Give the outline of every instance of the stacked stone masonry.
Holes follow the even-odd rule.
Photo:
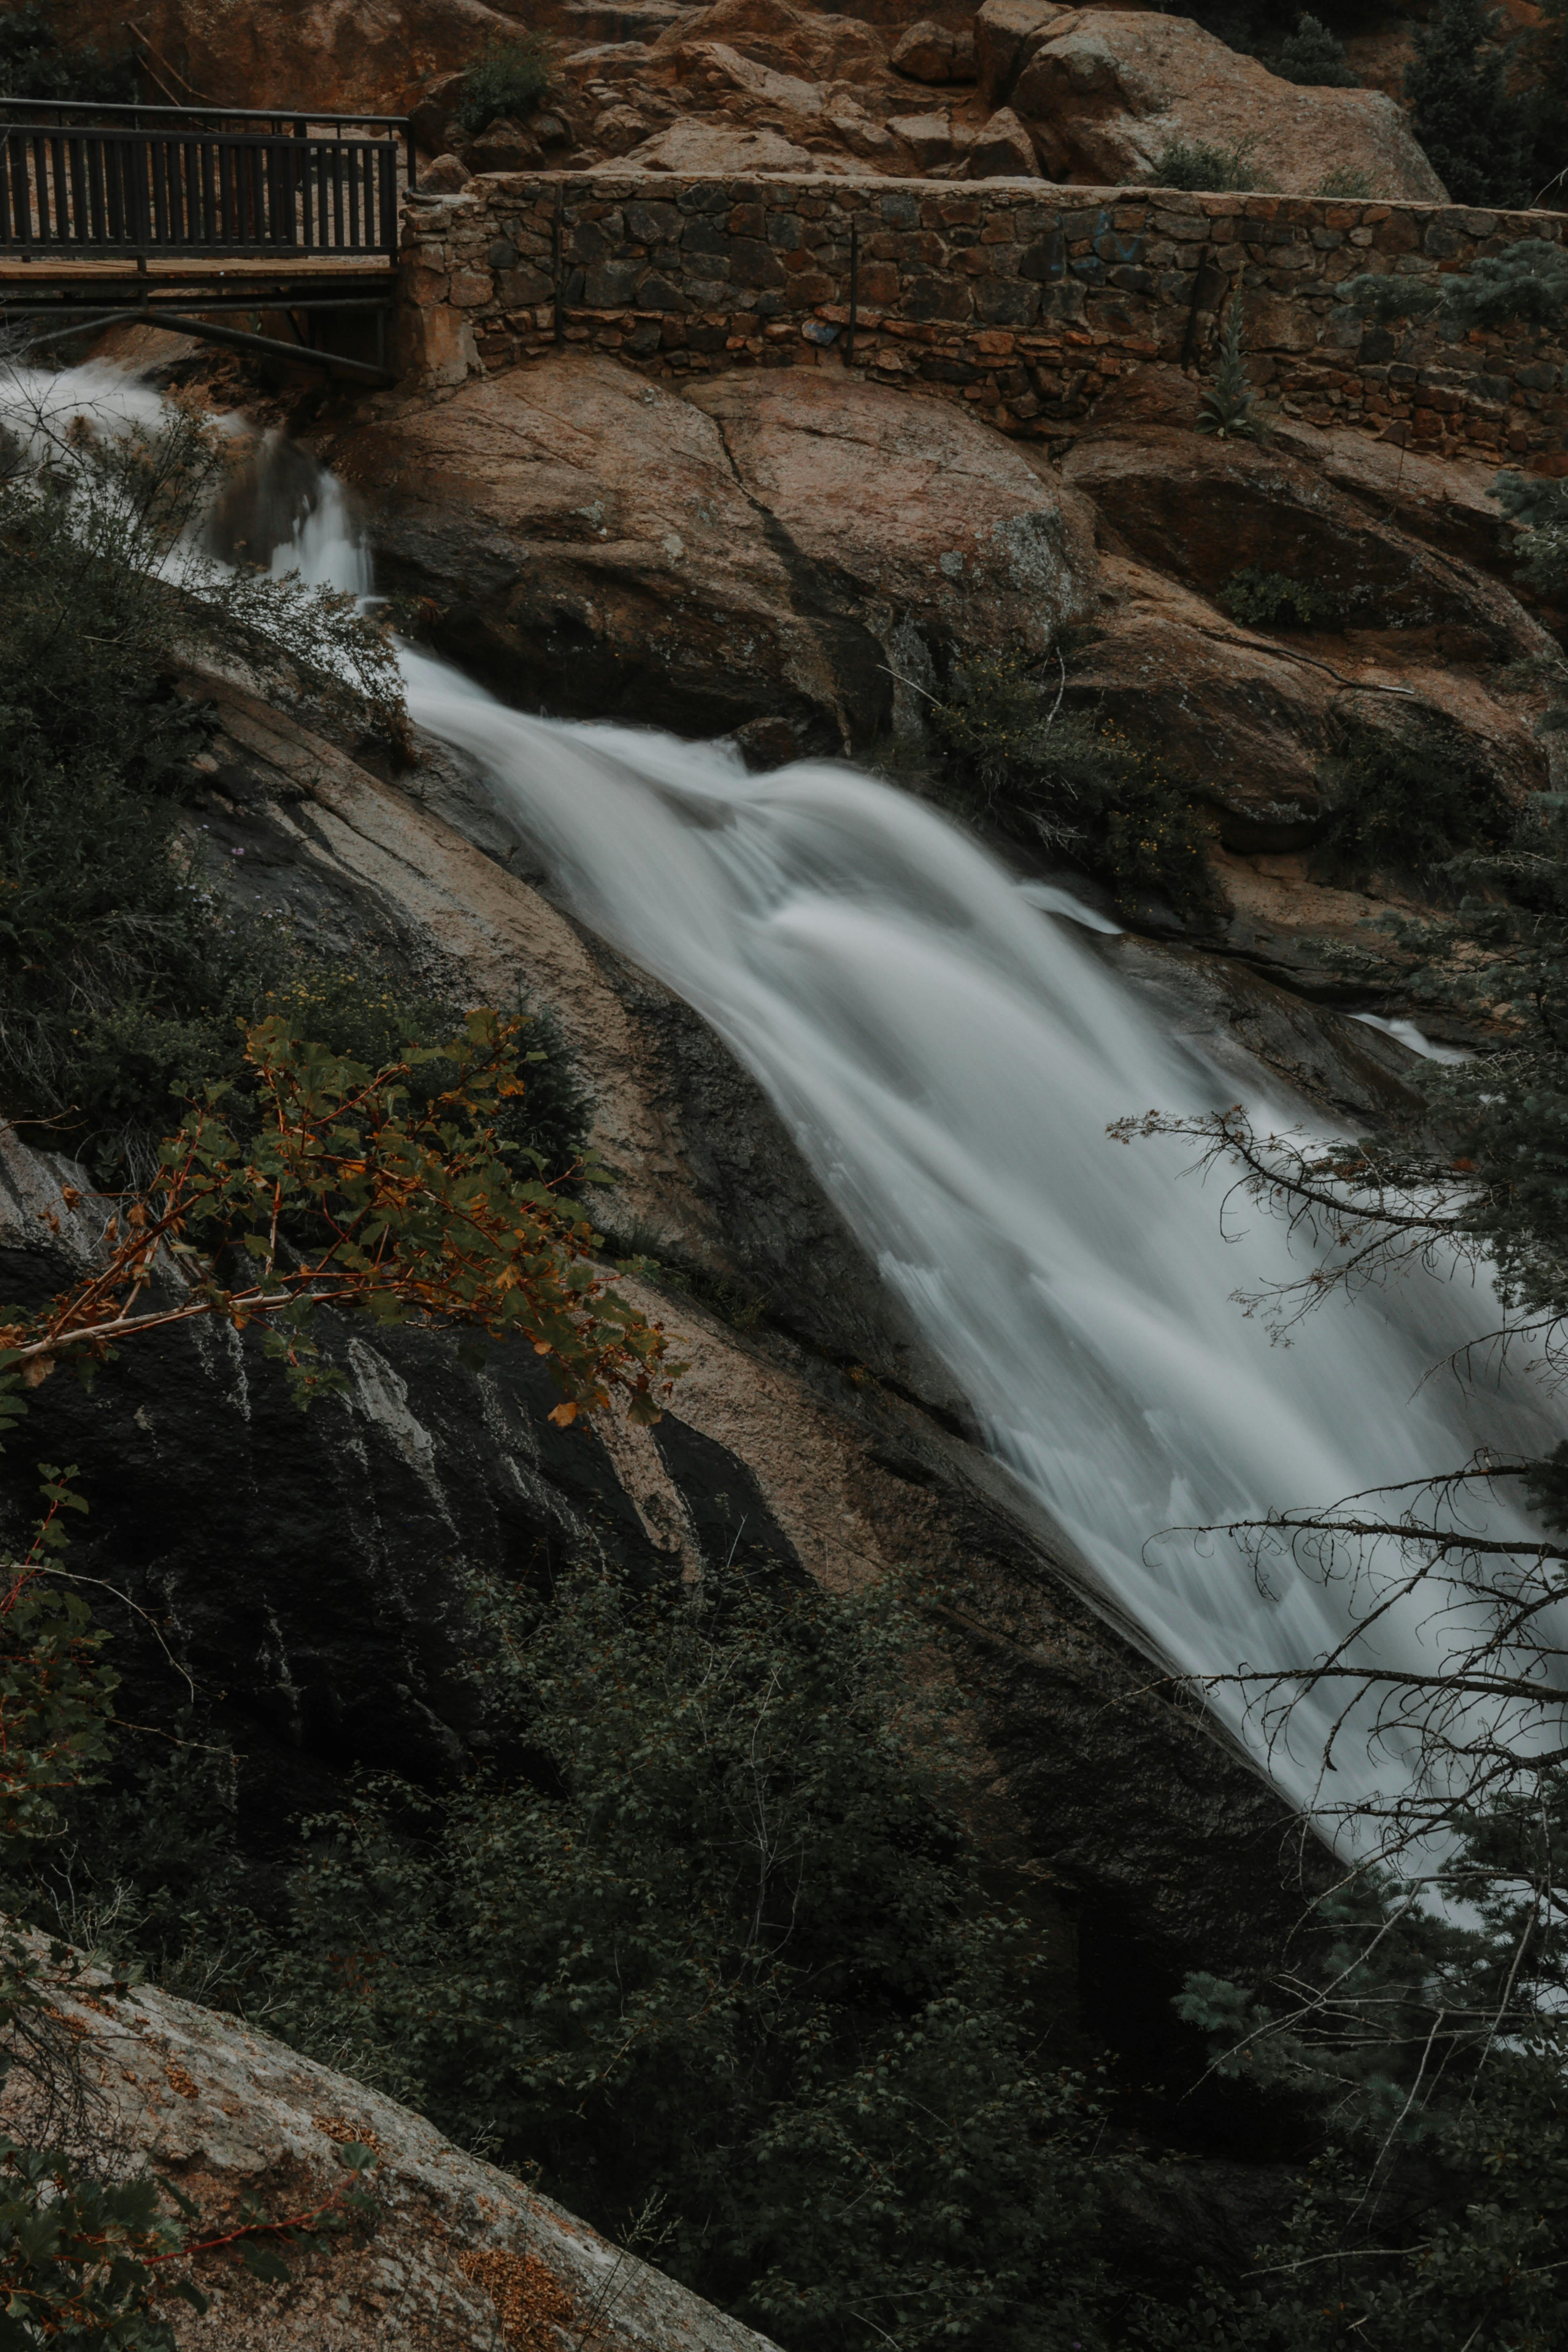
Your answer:
[[[1363,322],[1334,289],[1363,269],[1420,276],[1460,268],[1523,236],[1562,239],[1563,215],[1355,201],[1043,186],[1037,180],[976,184],[773,176],[740,182],[600,172],[586,175],[508,174],[475,179],[458,196],[408,205],[401,277],[410,366],[447,377],[524,364],[562,346],[611,353],[645,373],[671,377],[738,366],[849,363],[870,379],[973,403],[1006,432],[1047,438],[1073,430],[1110,389],[1149,362],[1207,366],[1220,319],[1239,287],[1250,376],[1289,416],[1354,426],[1446,454],[1469,449],[1560,472],[1568,408],[1568,351],[1521,328],[1455,339],[1430,326],[1393,331]]]

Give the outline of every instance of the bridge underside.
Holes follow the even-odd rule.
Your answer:
[[[77,259],[0,254],[0,320],[18,331],[24,344],[41,345],[121,322],[155,323],[204,341],[320,370],[360,383],[390,384],[387,342],[395,296],[395,267],[389,256],[292,257],[95,257]],[[253,321],[264,314],[290,331],[263,334],[240,323],[247,314]]]

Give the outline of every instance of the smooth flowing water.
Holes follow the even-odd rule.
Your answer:
[[[1264,1591],[1230,1542],[1171,1532],[1315,1502],[1463,1462],[1484,1437],[1507,1447],[1545,1438],[1529,1400],[1493,1391],[1475,1407],[1449,1379],[1422,1378],[1459,1339],[1487,1327],[1491,1297],[1420,1278],[1318,1310],[1283,1348],[1231,1301],[1234,1290],[1300,1274],[1279,1226],[1258,1213],[1240,1244],[1221,1237],[1216,1188],[1180,1178],[1188,1148],[1109,1140],[1107,1124],[1129,1112],[1215,1109],[1236,1099],[1237,1077],[1169,1034],[1150,998],[1107,966],[1079,921],[1039,908],[973,839],[912,797],[837,764],[806,763],[753,777],[721,748],[615,728],[547,724],[503,708],[440,664],[407,656],[409,706],[419,723],[471,757],[582,919],[695,1005],[764,1087],[837,1206],[968,1397],[992,1449],[1050,1512],[1156,1654],[1195,1673],[1307,1662],[1345,1631],[1347,1596],[1282,1562]],[[1270,1769],[1295,1797],[1312,1793],[1326,1717],[1304,1708]],[[1379,1628],[1380,1655],[1431,1661],[1436,1653],[1410,1612]],[[1352,1795],[1356,1759],[1342,1749],[1335,1800]],[[1290,1122],[1258,1075],[1254,1110]],[[1221,1693],[1219,1709],[1239,1727],[1239,1699]]]
[[[1221,1237],[1216,1186],[1180,1178],[1190,1154],[1177,1144],[1111,1142],[1106,1126],[1127,1113],[1205,1111],[1236,1099],[1237,1079],[1173,1034],[1158,1004],[1106,962],[1089,917],[1058,889],[1017,882],[972,838],[918,800],[838,763],[809,762],[751,776],[726,748],[605,726],[551,724],[509,710],[446,666],[411,651],[404,656],[412,717],[472,761],[580,919],[694,1005],[762,1085],[837,1207],[966,1395],[994,1454],[1052,1516],[1153,1655],[1195,1674],[1306,1663],[1345,1631],[1347,1597],[1281,1560],[1264,1588],[1230,1542],[1182,1532],[1458,1465],[1484,1440],[1510,1450],[1552,1442],[1530,1396],[1496,1388],[1473,1400],[1428,1369],[1493,1318],[1490,1293],[1422,1277],[1320,1309],[1280,1348],[1231,1295],[1302,1272],[1279,1225],[1258,1213],[1240,1243]],[[369,573],[330,478],[305,504],[273,566],[366,592]],[[1325,1717],[1309,1706],[1269,1769],[1290,1796],[1313,1796]],[[1376,1640],[1384,1660],[1432,1663],[1436,1642],[1409,1611],[1383,1620]],[[1339,1801],[1398,1770],[1340,1748]],[[1278,1124],[1300,1118],[1258,1071],[1250,1108]],[[1220,1693],[1218,1709],[1257,1743],[1235,1693]]]

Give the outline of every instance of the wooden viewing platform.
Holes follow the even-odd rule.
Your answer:
[[[327,116],[187,107],[98,106],[0,100],[0,319],[35,323],[37,341],[125,318],[157,320],[201,339],[323,367],[363,381],[388,382],[384,331],[392,310],[398,235],[401,162],[412,186],[416,167],[409,124],[405,117]],[[315,327],[343,312],[374,324],[374,362],[323,349],[315,339]],[[283,313],[297,340],[243,331],[222,321],[225,310]]]

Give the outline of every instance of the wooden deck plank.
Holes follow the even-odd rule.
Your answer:
[[[321,278],[328,282],[351,276],[392,276],[395,267],[394,257],[372,254],[349,254],[330,257],[303,254],[297,257],[151,257],[143,269],[132,259],[105,257],[89,260],[54,260],[37,252],[29,259],[15,254],[0,256],[0,285],[37,286],[42,283],[83,286],[154,281],[162,285],[206,284],[221,279]]]

